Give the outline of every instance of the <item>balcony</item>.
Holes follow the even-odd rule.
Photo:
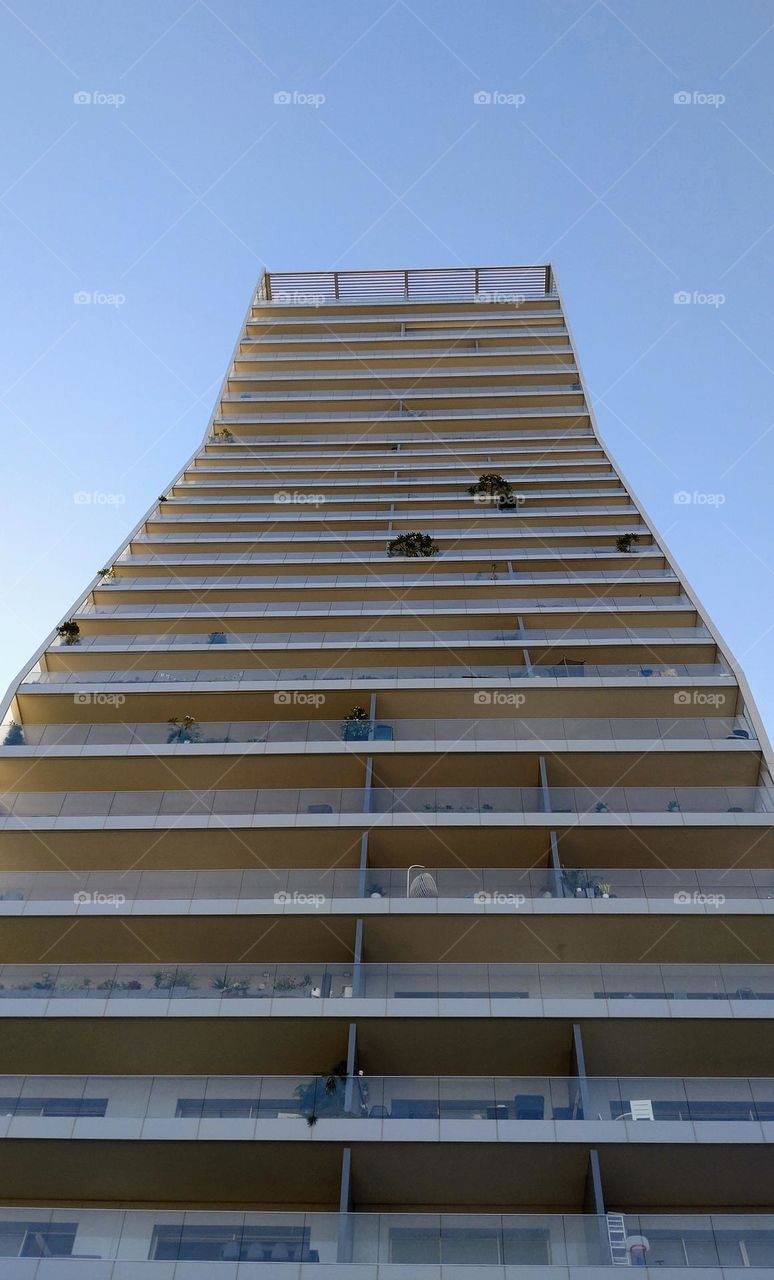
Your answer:
[[[364,815],[376,825],[389,819],[397,825],[452,823],[495,824],[518,820],[546,825],[566,822],[566,814],[600,823],[641,821],[651,816],[681,824],[723,814],[729,823],[766,822],[774,809],[774,792],[765,786],[608,787],[588,788],[554,787],[351,787],[114,791],[21,791],[0,793],[0,824],[8,828],[93,825],[98,819],[100,824],[125,826],[127,818],[164,827],[188,818],[190,826],[214,820],[214,825],[272,825],[272,819],[301,820],[301,825],[325,825],[326,819],[362,826]]]
[[[456,744],[487,743],[498,749],[520,747],[526,750],[554,749],[564,742],[600,746],[662,742],[694,748],[712,743],[750,744],[750,749],[756,749],[755,735],[749,722],[740,717],[633,717],[517,718],[492,716],[484,718],[376,718],[357,725],[326,719],[313,720],[197,721],[188,729],[168,722],[118,723],[29,723],[12,729],[9,723],[2,727],[0,744],[11,751],[47,747],[47,754],[63,749],[102,748],[110,745],[200,748],[216,744],[236,747],[252,745],[300,748],[334,746],[346,743],[392,744],[438,746],[445,750]]]
[[[453,301],[493,302],[498,301],[555,298],[550,266],[510,266],[369,271],[265,272],[256,298],[259,304],[273,302],[277,305],[311,305],[343,303],[369,304],[391,302],[435,303]]]
[[[714,1125],[739,1125],[738,1142],[774,1143],[774,1078],[468,1076],[380,1076],[359,1072],[355,1075],[225,1076],[166,1075],[162,1076],[0,1076],[0,1140],[53,1140],[234,1141],[287,1140],[421,1143],[466,1140],[478,1142],[696,1143],[720,1137]]]
[[[764,911],[774,915],[774,870],[736,868],[731,870],[609,867],[472,868],[424,867],[416,864],[410,868],[394,867],[315,869],[126,870],[48,872],[3,870],[0,874],[0,915],[103,914],[222,914],[323,915],[333,913],[377,914],[492,913],[560,914],[632,912],[632,908],[668,914]]]
[[[609,1018],[714,1017],[770,1020],[774,1014],[774,964],[748,964],[432,963],[344,962],[262,963],[166,965],[132,964],[1,965],[0,970],[0,1017],[128,1016],[247,1017],[253,1014],[281,1018],[311,1015],[374,1018]]]
[[[370,1280],[393,1274],[418,1280],[440,1280],[441,1264],[463,1280],[482,1273],[496,1280],[524,1280],[545,1270],[552,1280],[620,1274],[619,1267],[644,1262],[643,1279],[697,1269],[703,1278],[708,1270],[728,1277],[747,1267],[766,1277],[774,1266],[774,1214],[610,1214],[603,1216],[572,1214],[350,1213],[192,1210],[54,1209],[16,1206],[0,1209],[0,1258],[17,1262],[6,1274],[22,1280],[44,1279],[37,1260],[51,1258],[57,1270],[47,1273],[87,1280],[141,1280],[167,1280],[175,1263],[208,1263],[207,1274],[233,1280],[235,1262],[250,1263],[243,1275],[263,1275],[262,1264],[282,1263],[282,1277],[299,1280],[313,1263],[335,1275]],[[276,1267],[266,1265],[266,1275],[280,1275]],[[116,1261],[116,1270],[105,1271],[104,1263]]]

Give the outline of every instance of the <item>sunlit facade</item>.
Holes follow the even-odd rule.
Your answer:
[[[774,877],[770,748],[741,673],[598,435],[551,267],[263,275],[252,298],[204,442],[31,661],[4,701],[0,755],[0,1010],[5,1018],[0,1085],[0,1276],[100,1280],[339,1276],[357,1280],[577,1279],[628,1266],[718,1275],[774,1273]]]

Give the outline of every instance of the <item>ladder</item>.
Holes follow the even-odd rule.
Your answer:
[[[627,1237],[624,1214],[608,1213],[606,1216],[607,1230],[612,1264],[619,1266],[628,1266],[630,1262],[626,1242]]]

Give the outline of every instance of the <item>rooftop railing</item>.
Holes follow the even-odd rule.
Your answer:
[[[500,266],[459,268],[383,270],[374,271],[264,272],[257,300],[306,306],[335,302],[436,301],[515,302],[528,298],[555,297],[550,265],[534,266]]]

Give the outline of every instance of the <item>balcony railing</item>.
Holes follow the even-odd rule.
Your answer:
[[[339,815],[414,816],[425,820],[430,816],[572,814],[576,815],[703,814],[761,814],[774,812],[774,790],[761,786],[711,787],[600,787],[596,789],[557,787],[445,787],[302,788],[79,791],[54,792],[24,791],[0,793],[0,818],[41,818],[116,817],[158,818],[218,816],[224,820],[272,815],[303,816]]]
[[[374,303],[397,301],[433,302],[454,301],[494,301],[515,302],[525,299],[555,298],[550,265],[534,266],[499,266],[460,268],[378,270],[374,271],[268,272],[263,275],[258,297],[259,301],[309,306],[339,302]]]
[[[488,718],[376,718],[362,722],[323,719],[317,720],[194,721],[187,728],[182,722],[32,723],[5,725],[0,730],[0,745],[8,747],[100,747],[113,744],[190,746],[211,744],[308,745],[373,742],[456,745],[468,741],[477,743],[520,744],[534,750],[544,749],[546,743],[588,741],[602,744],[617,743],[755,741],[755,735],[750,723],[741,717],[670,717],[660,718],[612,717],[538,718],[520,719],[492,716]]]
[[[774,1122],[774,1078],[653,1077],[435,1076],[358,1075],[208,1076],[180,1075],[0,1076],[1,1129],[6,1138],[57,1136],[86,1137],[77,1121],[89,1119],[88,1137],[99,1137],[98,1120],[134,1122],[123,1129],[122,1138],[169,1139],[225,1136],[221,1121],[382,1121],[381,1136],[389,1141],[389,1120],[439,1122],[437,1126],[418,1125],[413,1134],[417,1142],[459,1135],[442,1127],[445,1121],[487,1121],[500,1123],[544,1122],[551,1126],[545,1135],[546,1140],[575,1136],[554,1127],[554,1122],[570,1121],[598,1126],[599,1122],[618,1122],[620,1129],[608,1129],[604,1137],[616,1141],[651,1140],[647,1122],[662,1122],[684,1127],[677,1140],[695,1141],[693,1124],[719,1122],[756,1126],[740,1137],[761,1142],[761,1124]],[[228,1135],[242,1141],[277,1135],[263,1125],[242,1124]],[[497,1135],[479,1128],[471,1134],[487,1141]],[[374,1137],[373,1126],[363,1126],[363,1137]],[[155,1121],[165,1121],[164,1129],[154,1127]],[[60,1122],[71,1118],[69,1129]]]
[[[767,1017],[774,998],[774,965],[527,963],[357,963],[345,962],[197,964],[7,965],[0,966],[0,1001],[15,1005],[22,1001],[47,1002],[52,1016],[65,1016],[68,1002],[75,1002],[73,1012],[93,1010],[93,1017],[102,1015],[105,1001],[116,1002],[143,1001],[152,1015],[164,1016],[166,1002],[186,1000],[193,1016],[199,1007],[208,1016],[218,1013],[218,1001],[271,1000],[271,1015],[293,1012],[288,1000],[373,1001],[372,1012],[402,1016],[405,1000],[424,1004],[408,1006],[417,1012],[450,1016],[465,1013],[468,1000],[479,1003],[469,1011],[507,1017],[514,1001],[513,1013],[551,1013],[554,1002],[582,1001],[588,1012],[637,1008],[631,1002],[640,1001],[658,1017],[660,1005],[671,1004],[671,1016],[678,1016],[685,1002],[764,1003]],[[346,1017],[350,1005],[341,1008]]]
[[[216,611],[207,605],[119,604],[85,602],[77,609],[77,616],[120,617],[165,616],[218,617],[230,613],[242,616],[299,615],[306,613],[323,616],[338,614],[364,616],[371,614],[414,617],[437,613],[469,615],[473,613],[507,613],[512,620],[514,612],[513,597],[488,597],[485,602],[468,598],[417,598],[379,602],[359,601],[356,606],[347,601],[279,602],[219,603]],[[519,597],[518,609],[521,613],[569,610],[585,613],[654,612],[685,610],[693,611],[694,606],[681,592],[666,597],[646,595],[616,597],[606,594],[599,598],[585,597]]]
[[[774,870],[741,868],[693,870],[608,868],[467,869],[414,867],[410,868],[267,869],[194,871],[0,871],[0,913],[15,914],[43,903],[86,914],[96,910],[142,914],[143,903],[165,906],[171,913],[219,904],[226,910],[235,904],[261,911],[270,904],[280,914],[327,912],[340,908],[362,910],[366,899],[376,909],[410,902],[412,910],[454,909],[455,904],[464,904],[464,910],[492,908],[500,912],[517,911],[534,902],[547,911],[557,910],[553,904],[582,904],[593,901],[597,910],[608,900],[615,911],[615,901],[654,903],[670,911],[677,907],[717,910],[729,902],[741,905],[774,900]]]
[[[477,663],[474,669],[460,663],[455,665],[418,666],[414,665],[360,667],[290,667],[268,670],[265,665],[242,668],[182,668],[167,670],[134,667],[124,671],[92,669],[74,671],[30,672],[24,677],[24,684],[53,688],[85,684],[110,685],[245,683],[273,688],[287,689],[306,682],[329,683],[351,682],[355,684],[412,681],[497,681],[590,679],[707,679],[730,676],[724,663],[671,663],[667,666],[640,664],[597,664],[583,663],[552,666],[544,665],[493,665]],[[491,699],[479,698],[481,705],[487,704]]]
[[[648,628],[636,631],[625,627],[598,629],[568,628],[543,631],[536,629],[506,631],[484,628],[473,630],[445,629],[439,632],[417,629],[391,632],[374,630],[313,632],[300,630],[283,632],[164,632],[103,633],[79,636],[77,650],[100,649],[159,649],[226,646],[245,648],[291,649],[328,648],[366,650],[385,646],[405,649],[447,647],[452,644],[468,647],[514,645],[544,645],[562,641],[567,646],[603,641],[616,645],[645,645],[708,641],[715,644],[705,627],[699,626],[679,628]],[[51,648],[74,648],[58,636]]]
[[[372,1280],[392,1272],[405,1277],[407,1267],[459,1267],[469,1274],[476,1268],[498,1280],[521,1274],[539,1274],[539,1268],[589,1268],[588,1276],[619,1274],[621,1265],[677,1268],[717,1269],[717,1275],[737,1275],[736,1269],[774,1268],[774,1214],[628,1214],[594,1215],[451,1213],[361,1213],[194,1210],[49,1208],[16,1206],[0,1209],[0,1258],[18,1260],[13,1276],[32,1278],[37,1259],[50,1258],[58,1274],[84,1280],[109,1274],[87,1260],[142,1264],[142,1276],[167,1278],[175,1262],[209,1264],[200,1270],[231,1280],[236,1262],[316,1264],[340,1277],[342,1264],[357,1264],[359,1276]]]

